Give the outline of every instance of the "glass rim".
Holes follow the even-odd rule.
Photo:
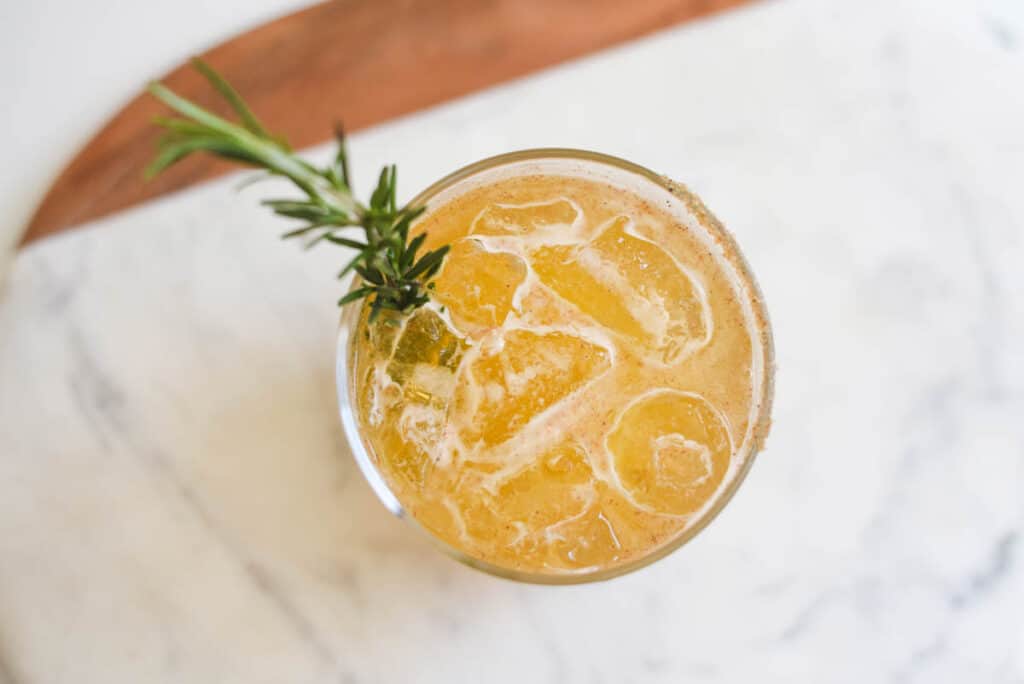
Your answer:
[[[370,447],[358,425],[351,369],[354,361],[355,336],[363,306],[351,306],[344,309],[341,316],[336,358],[336,377],[340,416],[346,439],[357,465],[376,496],[392,514],[408,522],[445,554],[464,564],[492,575],[529,584],[570,585],[608,580],[643,568],[674,552],[698,535],[714,520],[731,500],[748,474],[767,437],[774,395],[774,345],[771,326],[761,290],[734,237],[704,206],[700,199],[684,186],[633,162],[602,153],[572,148],[534,148],[489,157],[462,167],[428,186],[410,201],[410,205],[426,206],[432,198],[479,173],[518,162],[564,160],[593,163],[636,174],[682,200],[700,227],[722,244],[726,261],[732,265],[744,287],[755,319],[763,358],[760,381],[761,393],[760,402],[751,420],[752,429],[748,453],[736,471],[692,522],[673,538],[638,558],[606,568],[556,573],[515,569],[481,560],[443,540],[408,513],[385,479],[370,454]],[[349,291],[361,285],[356,276]]]

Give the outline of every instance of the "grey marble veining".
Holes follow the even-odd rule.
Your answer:
[[[673,31],[366,132],[352,141],[359,177],[369,180],[378,164],[399,159],[407,195],[462,163],[510,149],[546,145],[588,147],[626,157],[690,183],[735,233],[763,286],[775,328],[779,367],[775,423],[767,449],[727,510],[696,541],[654,566],[608,583],[563,589],[517,585],[476,573],[449,560],[379,505],[351,463],[337,423],[333,382],[337,252],[303,253],[276,239],[280,226],[224,180],[38,245],[16,256],[0,296],[0,682],[542,682],[584,684],[643,682],[1024,682],[1024,270],[1024,12],[1018,2],[885,2],[773,2]]]

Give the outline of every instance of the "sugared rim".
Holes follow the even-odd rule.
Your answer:
[[[700,227],[721,245],[726,260],[735,268],[748,296],[763,354],[760,383],[761,397],[751,420],[752,429],[747,453],[737,470],[696,521],[679,533],[677,537],[637,559],[602,570],[559,573],[524,571],[497,565],[475,558],[441,539],[408,514],[371,458],[368,444],[358,426],[352,374],[348,371],[354,362],[354,334],[358,327],[361,306],[347,307],[342,313],[336,360],[336,376],[341,422],[355,461],[374,492],[389,511],[410,523],[446,554],[469,566],[499,577],[532,584],[567,585],[607,580],[643,568],[675,551],[707,527],[732,498],[749,471],[768,433],[774,392],[774,348],[771,326],[760,289],[747,262],[733,237],[693,193],[684,186],[634,163],[602,153],[568,148],[536,148],[508,153],[484,159],[466,166],[442,178],[418,194],[409,204],[423,206],[444,191],[482,172],[514,163],[565,159],[607,166],[633,173],[660,187],[683,202]],[[356,279],[350,288],[360,286]]]

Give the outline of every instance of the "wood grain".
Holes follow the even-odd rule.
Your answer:
[[[235,85],[272,131],[283,133],[297,149],[328,140],[335,120],[342,119],[350,131],[365,127],[684,21],[741,4],[746,0],[434,0],[334,0],[273,21],[218,46],[202,55]],[[149,122],[165,110],[156,100],[141,94],[111,119],[60,174],[38,208],[23,237],[24,244],[226,172],[232,165],[201,157],[186,160],[151,182],[144,182],[141,173],[151,157],[159,133]],[[171,89],[223,113],[209,88],[195,72],[183,65],[162,79]]]

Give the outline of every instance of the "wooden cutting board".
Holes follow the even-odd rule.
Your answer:
[[[283,133],[297,149],[329,140],[335,120],[344,120],[347,130],[356,130],[463,95],[702,15],[743,4],[746,0],[430,0],[332,0],[260,26],[202,54],[235,85],[272,132]],[[49,189],[23,236],[22,245],[231,170],[232,165],[204,157],[187,159],[152,181],[145,182],[141,173],[152,156],[158,132],[150,121],[165,110],[152,98],[141,94],[115,115],[72,160]],[[218,112],[226,113],[203,80],[185,64],[161,79],[174,90]]]

